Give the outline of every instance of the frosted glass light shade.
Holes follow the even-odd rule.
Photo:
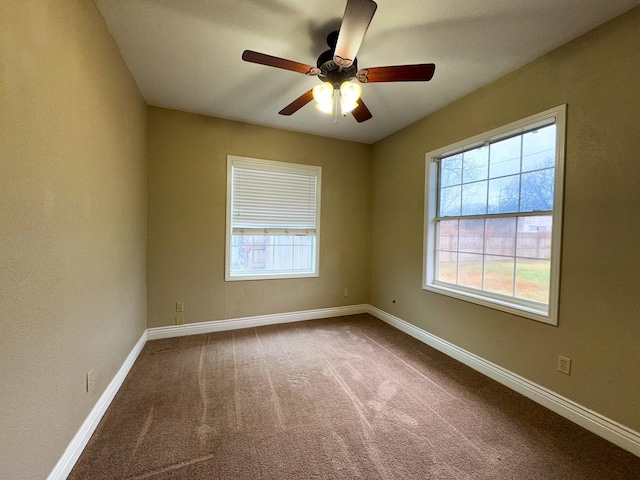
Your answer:
[[[341,102],[341,111],[343,115],[350,112],[355,109],[358,105],[357,101],[360,97],[361,93],[361,88],[359,84],[347,81],[343,83],[340,87]]]
[[[325,82],[314,87],[312,91],[314,99],[317,103],[316,108],[321,111],[329,114],[333,113],[333,96],[334,88],[329,82]]]

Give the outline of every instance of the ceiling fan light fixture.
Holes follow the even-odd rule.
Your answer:
[[[355,109],[358,105],[358,101],[361,95],[362,90],[359,84],[348,81],[344,81],[340,87],[340,99],[341,111],[343,115],[345,115]]]
[[[243,52],[242,59],[247,62],[269,66],[317,77],[324,83],[306,92],[277,113],[281,115],[290,116],[315,99],[316,109],[334,116],[334,123],[338,122],[339,114],[345,115],[351,113],[359,124],[374,117],[360,97],[361,91],[359,83],[405,82],[423,82],[431,80],[436,67],[433,63],[372,67],[359,70],[356,56],[377,8],[375,0],[346,0],[346,6],[339,29],[330,33],[327,37],[328,50],[320,54],[314,66],[309,65],[249,50]],[[360,82],[352,83],[356,79]]]
[[[357,103],[348,103],[344,101],[345,100],[341,98],[340,102],[341,110],[341,115],[345,115],[351,112],[360,105],[356,102]]]
[[[330,115],[333,114],[333,102],[328,103],[316,104],[315,108],[322,112]]]
[[[316,108],[321,111],[328,114],[332,114],[334,101],[333,100],[334,89],[330,82],[325,82],[314,87],[312,91],[313,97],[317,103]]]

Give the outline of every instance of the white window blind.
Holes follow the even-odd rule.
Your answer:
[[[319,261],[321,167],[248,158],[228,155],[227,168],[227,219],[226,270],[225,277],[226,281],[317,277]]]
[[[233,158],[232,163],[232,210],[231,218],[233,235],[315,235],[317,227],[318,180],[319,168],[240,158]]]

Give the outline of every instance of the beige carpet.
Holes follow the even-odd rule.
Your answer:
[[[362,315],[148,342],[69,478],[73,479],[449,479],[640,479],[640,459],[622,450],[369,315]]]

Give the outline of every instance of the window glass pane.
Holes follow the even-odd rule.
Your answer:
[[[514,282],[514,258],[494,256],[485,256],[484,290],[505,295],[513,296]]]
[[[313,245],[314,243],[315,237],[312,236],[308,236],[299,235],[292,237],[293,239],[293,245],[296,246],[305,247],[309,247]]]
[[[459,154],[444,158],[440,162],[440,186],[445,187],[454,185],[458,185],[462,183],[462,161],[463,155]]]
[[[475,254],[463,254],[459,254],[458,273],[458,284],[461,285],[478,289],[482,289],[482,277],[483,255]]]
[[[536,171],[529,173],[523,174],[521,180],[521,190],[520,211],[528,212],[535,211],[544,211],[553,209],[554,180],[554,169],[546,169],[544,170]]]
[[[272,238],[266,237],[267,242],[263,249],[258,246],[254,246],[253,254],[254,256],[255,269],[266,270],[272,271],[274,268],[273,262],[274,256],[274,248]]]
[[[438,260],[436,276],[437,280],[453,284],[456,284],[457,276],[457,260],[458,254],[454,252],[441,252],[438,253]]]
[[[274,238],[276,238],[276,243],[281,246],[289,246],[289,247],[293,246],[294,235],[281,235]]]
[[[231,270],[241,272],[250,272],[256,270],[260,270],[264,269],[266,264],[265,245],[265,238],[260,236],[240,235],[233,235]]]
[[[520,183],[519,175],[515,175],[498,179],[490,180],[489,184],[488,205],[488,213],[492,214],[499,213],[513,213],[518,212],[518,205],[520,194]]]
[[[490,158],[489,177],[492,178],[516,174],[520,172],[521,136],[518,136],[490,144]]]
[[[266,235],[255,235],[251,236],[247,236],[250,240],[251,244],[255,246],[256,247],[265,247],[269,246],[272,242],[271,241],[271,237]]]
[[[551,125],[538,129],[523,135],[523,147],[522,170],[523,172],[553,167],[555,164],[556,135],[556,124]]]
[[[552,215],[539,216],[519,217],[517,228],[517,256],[538,259],[551,259],[552,227]]]
[[[284,270],[309,271],[313,269],[315,257],[315,236],[283,236],[267,235],[263,236],[235,235],[232,237],[231,258],[231,272],[238,273],[260,273],[265,274]]]
[[[483,218],[478,220],[460,220],[459,250],[460,252],[481,253],[483,252],[484,235],[484,222]]]
[[[488,160],[489,148],[484,146],[463,153],[463,182],[468,183],[488,179]]]
[[[516,297],[546,303],[548,303],[549,299],[550,271],[550,260],[535,260],[518,258],[516,261]]]
[[[516,217],[509,218],[494,218],[486,220],[485,245],[485,253],[493,255],[498,255],[515,256],[516,224]]]
[[[293,246],[293,270],[311,270],[313,263],[313,248],[309,245],[307,246]]]
[[[289,236],[274,236],[273,263],[273,270],[287,270],[293,268],[293,237]]]
[[[231,271],[243,271],[245,263],[243,255],[244,251],[241,246],[231,246]]]
[[[475,182],[477,183],[464,184],[462,187],[462,207],[461,209],[462,215],[468,215],[485,214],[487,210],[487,181]]]
[[[274,245],[273,250],[273,264],[272,268],[277,271],[282,270],[287,270],[292,268],[292,247],[282,246],[278,245]]]
[[[437,250],[458,250],[458,220],[447,220],[438,222],[438,243]]]
[[[439,206],[440,212],[439,216],[455,216],[460,215],[461,207],[461,186],[456,186],[454,187],[442,188],[440,192],[440,202]]]

